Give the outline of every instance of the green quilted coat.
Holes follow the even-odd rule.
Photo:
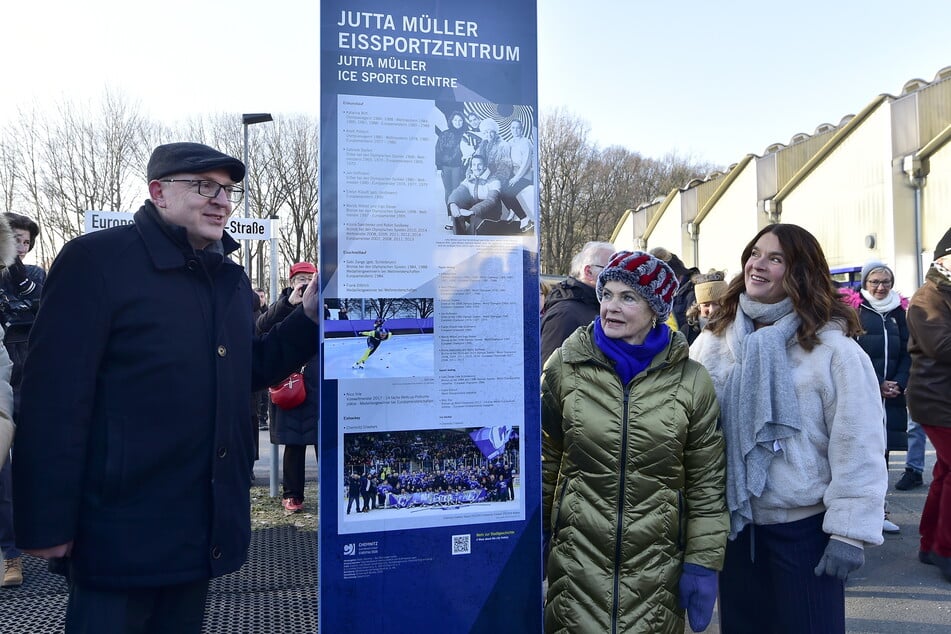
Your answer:
[[[678,582],[684,561],[720,571],[730,522],[725,503],[725,461],[723,439],[717,425],[719,409],[711,379],[703,367],[688,358],[688,346],[682,334],[674,332],[667,347],[625,387],[613,369],[613,363],[594,344],[592,325],[574,332],[545,365],[542,380],[543,454],[543,508],[546,530],[551,532],[551,547],[547,565],[549,583],[545,611],[545,632],[595,633],[646,632],[683,634],[685,613],[678,606]]]

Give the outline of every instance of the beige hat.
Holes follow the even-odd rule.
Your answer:
[[[698,304],[709,302],[719,301],[720,297],[724,294],[728,286],[725,280],[725,272],[711,269],[711,271],[705,274],[696,274],[691,279],[694,284],[695,297]]]

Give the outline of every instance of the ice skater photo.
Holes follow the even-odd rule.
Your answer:
[[[328,379],[359,379],[413,377],[428,377],[434,375],[433,298],[331,298],[327,300],[332,314],[336,309],[338,315],[346,311],[347,319],[324,319],[324,376]]]
[[[355,369],[364,369],[366,360],[375,352],[382,342],[389,339],[393,334],[385,328],[385,320],[381,318],[376,318],[373,330],[360,332],[359,334],[367,337],[367,348],[362,357],[351,366]]]

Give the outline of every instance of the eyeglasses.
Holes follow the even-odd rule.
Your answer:
[[[589,267],[594,268],[604,269],[606,267],[603,265],[591,264],[587,266],[591,266]]]
[[[882,281],[874,280],[867,280],[868,286],[872,287],[876,287],[889,288],[892,286],[892,282],[887,280]]]
[[[224,190],[229,201],[235,203],[240,201],[244,193],[244,189],[235,185],[224,185],[211,180],[187,179],[164,179],[160,182],[182,182],[186,183],[197,184],[197,193],[204,197],[212,199],[216,198],[221,191]]]

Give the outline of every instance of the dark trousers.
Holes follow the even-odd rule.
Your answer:
[[[722,634],[843,634],[845,630],[845,612],[844,583],[830,576],[815,577],[814,570],[826,547],[829,537],[822,529],[823,513],[787,524],[748,526],[733,541],[727,543],[725,566],[719,577],[719,603],[720,625]]]
[[[66,614],[66,634],[197,634],[201,632],[209,580],[203,580],[186,584],[149,588],[114,590],[103,590],[71,582]]]
[[[20,557],[22,553],[15,547],[15,540],[13,518],[12,487],[12,469],[11,460],[9,455],[0,456],[1,465],[0,470],[0,551],[5,559],[12,559]]]
[[[465,166],[457,166],[441,167],[441,178],[444,186],[445,198],[446,203],[448,204],[450,195],[463,180],[465,176]]]
[[[526,218],[526,212],[517,198],[518,194],[527,187],[531,186],[533,182],[523,178],[511,186],[506,185],[501,194],[501,198],[503,205],[514,213],[517,218],[522,219]]]
[[[943,557],[951,557],[951,480],[948,475],[951,471],[951,428],[921,424],[935,449],[936,457],[932,480],[921,515],[919,530],[921,536],[920,547],[921,551],[932,551]]]
[[[306,445],[285,445],[283,456],[283,498],[295,498],[304,501],[305,474],[305,463]],[[314,445],[315,455],[317,450]]]

